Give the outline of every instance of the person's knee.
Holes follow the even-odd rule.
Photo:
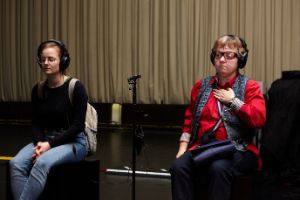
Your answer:
[[[194,169],[194,166],[189,157],[189,156],[184,154],[173,162],[170,169],[170,173],[172,174],[176,173],[177,174],[183,174],[188,173]]]
[[[172,164],[170,169],[170,173],[173,174],[175,172],[181,171],[180,170],[182,167],[178,161],[178,159],[176,159]]]
[[[183,159],[179,158],[175,160],[172,164],[170,169],[170,173],[173,174],[184,174],[188,171],[190,171],[189,163],[188,163],[186,159]]]
[[[20,169],[21,167],[21,162],[17,159],[15,157],[13,158],[9,161],[9,164],[10,170]]]
[[[212,162],[210,166],[209,171],[211,175],[222,175],[227,174],[229,173],[229,169],[227,165],[221,160],[217,160],[213,162]]]
[[[9,159],[9,164],[10,166],[14,166],[16,164],[16,160],[14,156],[10,161]]]

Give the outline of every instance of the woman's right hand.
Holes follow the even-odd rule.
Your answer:
[[[34,148],[33,148],[35,152],[32,156],[34,158],[35,158],[39,157],[41,153],[40,152],[40,147],[42,146],[40,146],[42,142],[38,142]]]
[[[36,146],[34,148],[35,152],[32,156],[34,159],[33,163],[34,162],[35,164],[35,161],[39,158],[41,154],[49,150],[51,147],[49,143],[50,142],[38,142]]]
[[[178,158],[183,154],[186,152],[188,145],[188,143],[186,142],[180,142],[178,153],[176,154],[176,158]]]

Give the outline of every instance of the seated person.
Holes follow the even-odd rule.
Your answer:
[[[53,40],[49,40],[41,43],[38,49],[37,59],[41,69],[47,78],[44,84],[38,84],[33,87],[32,92],[32,97],[33,117],[32,124],[33,138],[32,142],[22,148],[10,162],[10,168],[11,186],[14,199],[29,199],[31,200],[38,199],[45,187],[49,171],[55,166],[78,161],[84,160],[88,153],[88,147],[86,137],[84,130],[85,115],[87,107],[87,102],[88,98],[84,86],[77,80],[74,89],[73,104],[69,101],[68,89],[71,78],[66,75],[66,70],[69,65],[70,59],[68,51],[65,46],[61,41]]]
[[[211,54],[211,60],[216,70],[215,76],[205,78],[196,82],[191,91],[191,97],[190,104],[186,110],[184,118],[183,131],[180,140],[179,149],[174,162],[170,170],[172,183],[172,196],[173,200],[192,200],[196,198],[196,193],[199,189],[197,183],[200,181],[205,183],[208,187],[209,200],[229,200],[231,195],[231,186],[234,176],[242,175],[253,172],[257,167],[261,167],[261,160],[259,156],[258,150],[252,141],[254,134],[255,128],[260,128],[264,125],[266,118],[265,100],[261,91],[258,83],[239,73],[239,69],[243,68],[247,61],[248,52],[247,45],[243,39],[234,35],[224,35],[217,39],[213,46]],[[231,154],[218,158],[203,166],[199,166],[194,162],[191,151],[204,144],[229,139],[234,143],[234,150]],[[211,137],[207,137],[209,132]]]

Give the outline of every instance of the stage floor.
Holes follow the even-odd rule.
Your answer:
[[[125,171],[130,170],[132,163],[132,129],[129,127],[125,128],[105,128],[99,130],[98,141],[98,149],[95,155],[88,157],[88,159],[100,159],[100,167],[99,171],[100,175],[100,199],[108,200],[132,199],[132,176]],[[170,178],[165,176],[161,177],[159,174],[167,175],[170,166],[175,156],[177,150],[180,131],[175,129],[167,130],[148,129],[144,128],[144,145],[140,154],[136,158],[136,170],[141,171],[145,173],[150,172],[156,172],[158,176],[141,175],[137,174],[135,181],[136,187],[135,189],[136,199],[150,200],[151,199],[171,199],[171,187]],[[0,156],[14,156],[18,151],[21,148],[31,140],[31,127],[26,125],[0,125]],[[104,172],[114,170],[121,171],[118,175],[114,172],[108,173]]]
[[[132,132],[131,128],[107,127],[99,130],[98,145],[98,150],[96,154],[87,159],[100,159],[100,181],[99,188],[101,200],[128,200],[132,199],[132,176],[125,171],[130,169],[132,165]],[[176,155],[178,146],[178,140],[180,136],[180,129],[170,129],[144,128],[144,146],[140,154],[136,158],[136,170],[144,172],[153,172],[168,175],[169,168]],[[160,176],[142,176],[136,175],[136,183],[135,192],[137,200],[171,200],[171,184],[170,177]],[[255,183],[256,193],[255,191],[256,200],[265,200],[300,199],[300,185],[290,185],[286,182],[276,182],[276,179],[267,179],[263,176],[259,176]],[[27,125],[0,125],[0,156],[14,156],[18,150],[31,140],[31,127]],[[1,177],[0,186],[0,194],[5,191],[3,185],[5,181]],[[122,170],[122,174],[110,173],[106,172],[112,170]]]

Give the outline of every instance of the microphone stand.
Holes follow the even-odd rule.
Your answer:
[[[132,200],[135,200],[135,180],[136,162],[136,133],[137,127],[136,122],[138,110],[137,108],[136,89],[136,80],[139,78],[141,78],[141,75],[134,75],[128,78],[129,90],[132,90],[132,102],[134,114],[133,119],[133,129],[132,144],[133,142],[132,149]]]

